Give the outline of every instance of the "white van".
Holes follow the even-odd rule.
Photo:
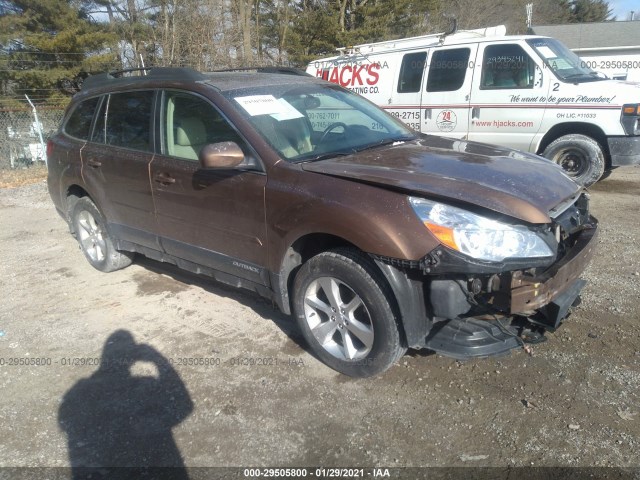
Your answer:
[[[506,36],[505,26],[484,29],[422,36],[339,49],[340,55],[315,61],[308,65],[307,73],[338,84],[366,97],[420,132],[501,145],[542,155],[558,163],[579,183],[587,186],[593,184],[612,167],[640,164],[640,84],[611,80],[589,68],[589,64],[583,61],[556,39],[538,36]],[[335,129],[342,113],[332,111],[327,118],[319,118],[318,122]]]

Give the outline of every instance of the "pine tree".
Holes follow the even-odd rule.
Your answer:
[[[335,49],[341,45],[338,36],[339,31],[338,11],[334,2],[326,0],[303,0],[295,4],[294,19],[288,39],[284,45],[291,64],[302,67],[312,60],[324,56],[335,54]]]
[[[76,91],[80,80],[89,72],[104,69],[105,65],[112,65],[117,62],[117,56],[111,53],[106,47],[116,40],[104,27],[87,19],[79,8],[74,8],[70,1],[62,0],[13,0],[3,2],[0,12],[0,45],[2,49],[0,78],[3,84],[3,92],[22,97],[26,94],[37,101],[63,100]]]
[[[585,22],[603,22],[609,20],[612,14],[612,12],[607,1],[601,0],[574,0],[572,3],[572,21],[580,23]]]

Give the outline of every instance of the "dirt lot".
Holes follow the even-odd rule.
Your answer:
[[[602,225],[597,255],[589,269],[582,304],[548,342],[534,347],[531,357],[521,350],[500,358],[461,362],[414,350],[381,377],[355,381],[329,370],[304,351],[291,320],[261,299],[141,258],[125,270],[106,275],[90,268],[50,202],[44,181],[0,191],[0,466],[67,466],[105,457],[142,465],[166,464],[194,466],[335,466],[356,467],[443,466],[599,466],[640,467],[640,168],[621,169],[592,189],[592,208]],[[132,375],[117,360],[130,358]]]

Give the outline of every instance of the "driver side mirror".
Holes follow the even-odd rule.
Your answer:
[[[245,157],[243,152],[239,146],[234,142],[228,141],[204,145],[199,154],[199,161],[202,168],[210,169],[211,168],[233,168],[237,167],[244,161]]]

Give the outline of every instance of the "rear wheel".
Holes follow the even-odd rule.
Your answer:
[[[392,307],[390,290],[367,256],[353,249],[339,249],[317,255],[304,264],[297,273],[294,284],[293,306],[297,322],[307,342],[317,357],[333,369],[352,377],[365,377],[377,374],[387,369],[405,353],[406,349],[402,344],[396,316]]]
[[[132,263],[133,254],[128,252],[122,252],[115,249],[114,243],[105,226],[105,222],[101,214],[93,202],[87,197],[78,199],[73,208],[72,218],[75,235],[86,258],[93,267],[104,272],[111,272],[126,267]]]
[[[604,173],[605,169],[605,158],[602,148],[598,142],[592,138],[581,134],[569,134],[561,137],[552,142],[545,150],[542,155],[560,165],[570,177],[579,184],[587,187],[598,181]]]

